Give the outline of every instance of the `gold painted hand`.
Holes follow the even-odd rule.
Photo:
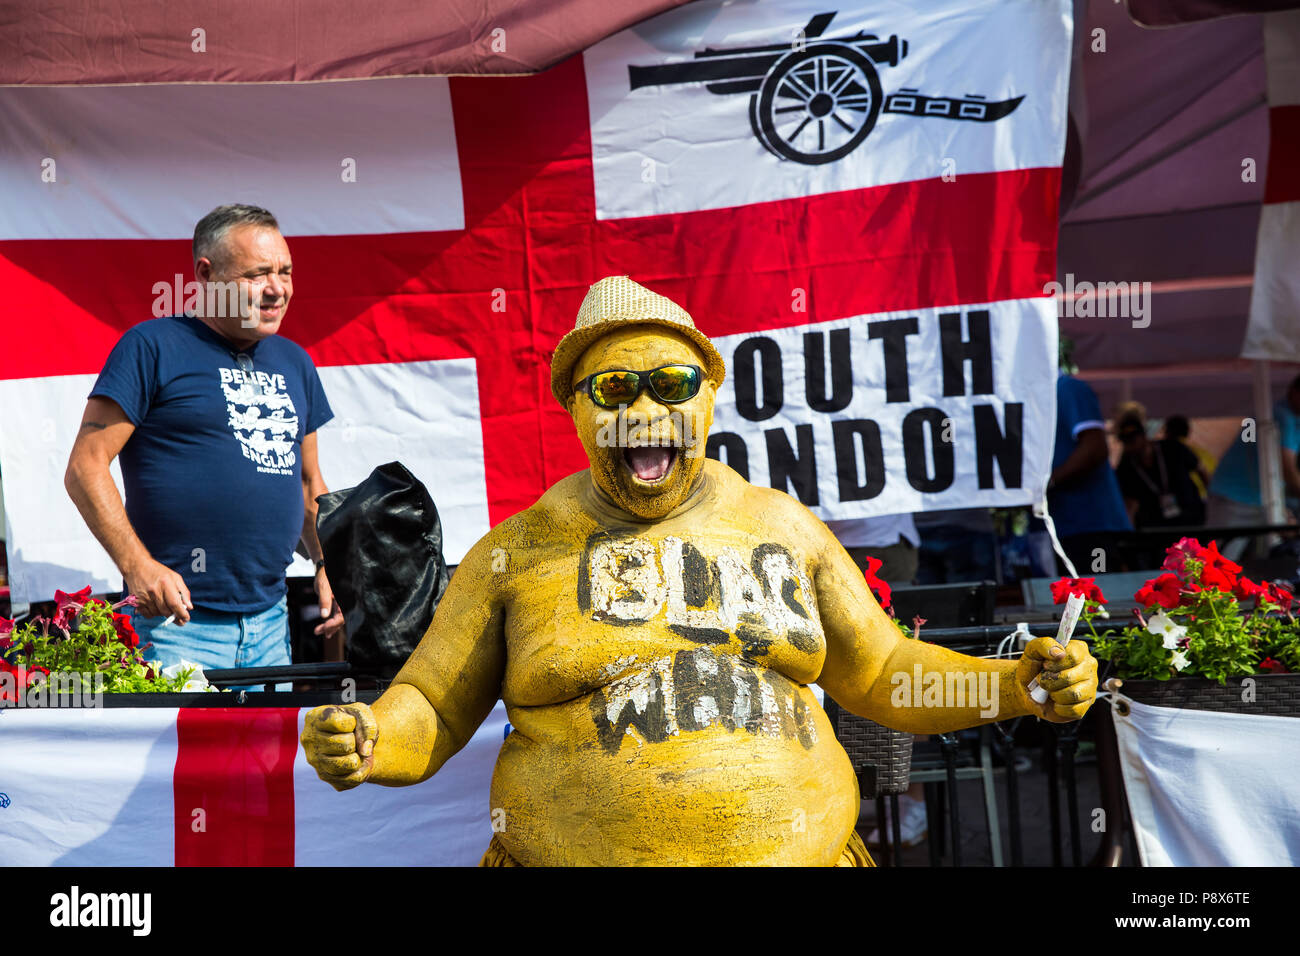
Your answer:
[[[367,703],[352,703],[341,705],[328,705],[311,710],[305,720],[301,741],[308,761],[322,779],[340,791],[358,786],[368,778],[374,766],[374,748],[379,732],[378,722]]]
[[[1041,637],[1027,643],[1016,669],[1016,681],[1027,711],[1051,722],[1066,723],[1080,719],[1095,701],[1098,685],[1096,659],[1091,655],[1085,642],[1073,639],[1064,649],[1053,638]],[[1040,705],[1030,698],[1028,685],[1036,676],[1040,686],[1050,694],[1049,699]]]

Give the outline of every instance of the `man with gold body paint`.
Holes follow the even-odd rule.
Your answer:
[[[317,708],[307,716],[301,742],[320,777],[341,791],[366,782],[398,787],[426,780],[464,746],[501,697],[513,729],[500,750],[490,791],[494,836],[482,862],[488,865],[873,865],[854,829],[860,806],[855,774],[809,684],[815,683],[847,710],[899,730],[928,735],[1029,714],[1057,723],[1079,719],[1096,698],[1096,664],[1083,642],[1031,641],[1018,661],[984,660],[904,638],[870,592],[862,574],[820,519],[784,492],[755,486],[703,453],[724,360],[683,309],[624,277],[609,277],[593,285],[552,363],[552,392],[571,413],[591,467],[556,483],[530,508],[499,524],[472,548],[458,568],[421,643],[378,701]],[[671,365],[697,366],[703,382],[692,399],[667,403],[645,384],[630,403],[612,411],[596,404],[587,377],[609,370],[650,371]],[[993,704],[896,693],[898,674],[956,674],[995,689]],[[1051,696],[1046,704],[1033,703],[1026,688],[1035,676]]]

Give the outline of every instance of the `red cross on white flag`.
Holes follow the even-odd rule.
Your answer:
[[[1067,0],[946,0],[916,9],[867,3],[838,8],[803,1],[776,5],[688,4],[619,33],[540,75],[517,78],[392,78],[323,84],[0,88],[0,189],[0,280],[7,292],[6,347],[0,351],[0,448],[14,601],[46,599],[55,587],[115,589],[121,581],[62,490],[62,474],[90,384],[122,331],[151,317],[156,284],[189,279],[192,224],[218,203],[263,204],[279,217],[295,262],[295,298],[282,331],[312,354],[338,417],[320,432],[321,466],[333,489],[357,483],[376,465],[398,458],[428,485],[442,517],[452,563],[492,524],[529,505],[554,481],[586,466],[569,418],[548,393],[548,359],[591,282],[623,273],[682,304],[727,358],[730,379],[719,395],[712,452],[758,483],[787,489],[825,518],[1027,502],[1040,492],[1049,469],[1054,425],[1055,311],[1043,288],[1054,279],[1059,179],[1064,144],[1071,19]]]

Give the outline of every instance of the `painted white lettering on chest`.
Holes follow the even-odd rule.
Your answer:
[[[800,649],[813,650],[821,643],[822,633],[811,585],[806,572],[783,547],[764,543],[745,556],[734,547],[723,547],[710,559],[691,543],[672,535],[658,543],[638,537],[596,540],[588,550],[586,592],[591,619],[613,623],[644,623],[661,616],[669,626],[705,643],[720,643],[737,634],[772,640],[787,637]]]
[[[600,744],[613,754],[629,739],[637,744],[661,743],[681,734],[718,726],[731,732],[744,731],[754,735],[795,740],[808,750],[818,741],[813,713],[797,685],[775,670],[749,663],[732,655],[716,656],[709,647],[678,651],[671,657],[661,658],[593,693],[591,711]]]

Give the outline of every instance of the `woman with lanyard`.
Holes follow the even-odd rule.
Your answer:
[[[1154,443],[1148,439],[1144,423],[1137,416],[1125,416],[1118,422],[1117,433],[1124,450],[1116,473],[1134,527],[1139,530],[1171,526],[1183,527],[1204,524],[1205,507],[1191,476],[1197,465],[1194,454],[1184,446],[1167,441]],[[1176,536],[1165,542],[1153,542],[1144,550],[1157,557]]]

